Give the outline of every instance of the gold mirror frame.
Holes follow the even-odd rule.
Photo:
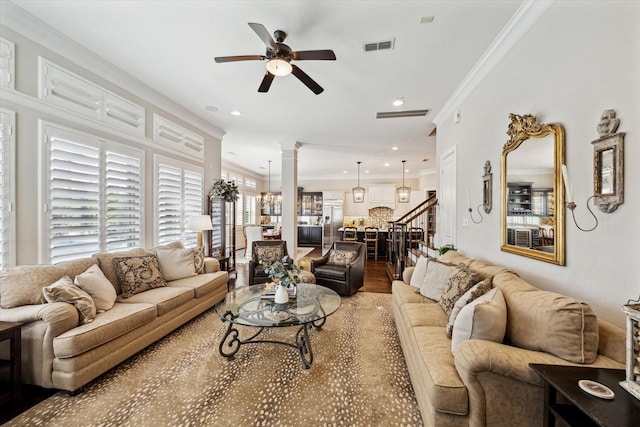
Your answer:
[[[501,250],[507,252],[559,265],[565,265],[565,239],[564,194],[562,183],[561,165],[565,162],[565,140],[563,126],[557,123],[547,124],[537,123],[536,117],[532,115],[522,115],[510,114],[510,122],[507,132],[509,139],[503,148],[501,159]],[[554,156],[553,199],[554,221],[553,253],[546,252],[525,247],[507,244],[508,187],[507,182],[507,155],[516,150],[526,139],[543,138],[552,134],[554,138]]]

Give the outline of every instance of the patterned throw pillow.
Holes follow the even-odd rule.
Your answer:
[[[153,255],[143,255],[145,256],[123,257],[118,257],[113,259],[114,268],[119,278],[122,289],[122,297],[128,298],[138,293],[158,287],[164,287],[166,283],[160,271],[157,257]]]
[[[200,246],[193,249],[194,261],[195,269],[197,274],[203,274],[205,271],[205,262],[204,247]]]
[[[96,307],[94,302],[90,295],[74,284],[70,277],[64,276],[54,283],[43,288],[42,291],[45,298],[49,303],[58,302],[65,302],[74,305],[79,314],[80,324],[84,324],[92,322],[96,315]]]
[[[460,297],[455,303],[449,317],[448,323],[446,327],[446,333],[449,338],[451,338],[455,321],[462,308],[476,299],[488,292],[492,289],[492,277],[488,277],[480,282],[473,286]]]
[[[340,250],[332,249],[330,252],[328,260],[328,264],[341,265],[346,265],[351,264],[355,260],[357,256],[357,252],[355,251]]]
[[[259,261],[266,263],[271,263],[275,261],[281,261],[284,255],[283,250],[283,246],[258,246],[256,249],[256,256]]]
[[[448,317],[449,317],[457,300],[468,290],[473,286],[480,281],[478,274],[466,267],[462,263],[448,280],[447,285],[443,293],[438,302]]]

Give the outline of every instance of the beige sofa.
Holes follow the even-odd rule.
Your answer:
[[[167,281],[165,286],[153,288],[125,298],[113,265],[113,259],[118,256],[139,256],[157,252],[153,250],[138,249],[117,254],[105,253],[89,258],[52,265],[17,266],[0,272],[0,320],[22,323],[22,377],[24,383],[70,391],[76,391],[89,382],[211,307],[224,298],[227,292],[228,273],[220,270],[217,260],[203,257],[205,272],[177,280]],[[116,290],[117,299],[111,308],[103,312],[98,312],[90,323],[81,324],[78,310],[71,304],[64,302],[42,303],[42,289],[68,275],[72,280],[93,265],[97,265]],[[7,357],[9,350],[8,346],[3,342],[0,346],[0,357]],[[33,303],[17,306],[18,302],[26,299]]]
[[[582,366],[605,367],[623,369],[625,358],[625,331],[597,318],[588,306],[568,297],[535,288],[507,269],[479,260],[470,259],[455,251],[449,251],[440,260],[456,265],[463,264],[483,278],[493,277],[493,287],[499,288],[506,304],[506,330],[503,343],[476,339],[463,340],[456,348],[455,357],[451,351],[451,339],[447,337],[445,330],[448,319],[440,305],[416,292],[416,288],[409,285],[414,267],[407,268],[402,281],[394,281],[392,285],[393,313],[412,383],[425,426],[538,426],[542,424],[543,404],[543,382],[529,367],[528,363],[579,365],[568,360],[590,360]]]

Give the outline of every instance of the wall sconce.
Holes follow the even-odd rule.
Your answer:
[[[577,206],[574,200],[574,194],[573,187],[570,183],[567,167],[564,163],[562,166],[562,173],[565,190],[566,198],[566,208],[571,210],[571,212],[574,223],[578,229],[584,232],[589,232],[594,230],[598,226],[598,222],[597,218],[591,209],[588,204],[590,200],[596,196],[592,196],[587,199],[586,205],[587,209],[593,217],[595,221],[595,225],[589,229],[583,228],[578,225],[576,220],[574,211]]]
[[[482,222],[483,221],[483,217],[480,211],[480,207],[484,206],[482,204],[477,206],[477,210],[480,217],[481,218],[477,221],[475,220],[473,216],[473,210],[471,206],[469,190],[467,187],[466,193],[467,197],[467,201],[468,211],[472,222],[476,224],[478,224]]]

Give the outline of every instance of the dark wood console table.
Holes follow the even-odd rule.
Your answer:
[[[619,382],[625,378],[625,370],[569,366],[537,364],[528,365],[544,379],[544,403],[543,426],[554,426],[557,418],[572,426],[609,426],[613,427],[640,426],[640,401],[620,386]],[[596,397],[582,390],[578,385],[578,381],[584,379],[591,380],[606,385],[615,393],[614,399],[604,399]]]
[[[8,366],[10,369],[10,388],[6,391],[0,389],[0,404],[4,404],[12,401],[17,402],[22,399],[21,370],[21,324],[19,323],[0,321],[0,341],[10,340],[10,360],[0,360],[0,367]]]

